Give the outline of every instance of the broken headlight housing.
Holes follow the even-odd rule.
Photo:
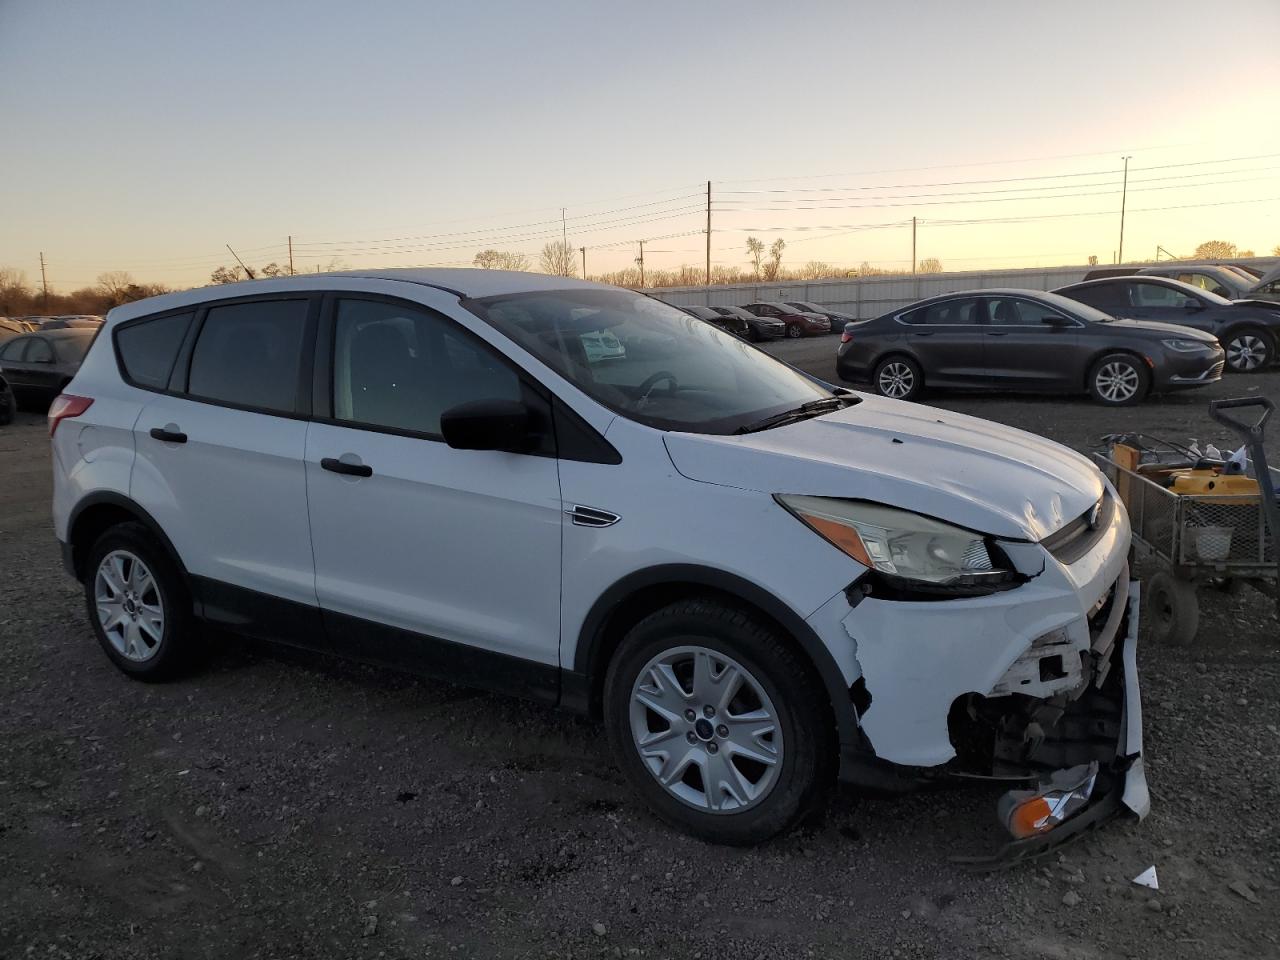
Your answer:
[[[778,495],[778,502],[831,544],[871,570],[868,579],[869,593],[896,599],[937,599],[986,595],[1023,582],[995,541],[975,532],[905,510],[874,503],[814,496]]]

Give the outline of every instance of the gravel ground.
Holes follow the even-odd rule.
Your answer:
[[[710,847],[663,829],[639,806],[610,760],[600,727],[525,703],[224,637],[206,671],[181,682],[153,686],[129,681],[109,666],[86,625],[79,587],[63,574],[50,528],[47,449],[42,419],[26,413],[0,432],[0,913],[0,957],[784,957],[1251,958],[1280,955],[1280,848],[1275,825],[1280,818],[1280,629],[1257,594],[1205,596],[1200,641],[1190,649],[1139,648],[1153,813],[1144,823],[1116,822],[1040,862],[992,875],[968,874],[947,859],[999,843],[990,788],[951,789],[887,800],[840,790],[818,823],[756,849]],[[1021,426],[1085,450],[1100,433],[1139,429],[1183,439],[1225,440],[1204,412],[1207,398],[1260,391],[1280,397],[1280,372],[1112,412],[1075,400],[1008,397],[929,397],[927,402]],[[833,338],[776,345],[777,352],[821,375],[834,376]],[[1129,879],[1155,864],[1160,891],[1136,888]],[[1269,449],[1280,462],[1280,422]]]

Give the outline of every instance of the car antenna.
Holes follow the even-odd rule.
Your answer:
[[[253,270],[246,265],[230,246],[229,244],[226,244],[227,249],[231,252],[233,256],[242,268],[243,268],[249,279],[256,279],[256,276]]]

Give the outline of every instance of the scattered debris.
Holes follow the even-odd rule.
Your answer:
[[[405,804],[417,798],[417,792],[403,791],[398,793],[396,797],[397,802]]]
[[[362,937],[372,937],[376,932],[378,924],[378,919],[376,915],[370,915],[363,918],[363,924]]]
[[[451,879],[450,884],[455,887],[460,886],[463,882],[463,877],[459,875],[460,876],[455,876]]]
[[[1232,882],[1228,885],[1228,889],[1252,904],[1259,904],[1260,901],[1248,882],[1244,880],[1237,880]]]
[[[604,937],[607,933],[607,928],[603,923],[599,922],[592,923],[592,930],[595,935],[599,937]]]
[[[1144,870],[1137,876],[1133,878],[1132,883],[1155,890],[1159,889],[1157,875],[1155,866],[1153,865]]]
[[[1071,907],[1078,906],[1082,901],[1081,897],[1075,890],[1068,890],[1064,895],[1062,899],[1063,906]]]

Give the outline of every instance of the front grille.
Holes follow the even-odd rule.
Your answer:
[[[1094,506],[1053,534],[1040,542],[1059,562],[1069,565],[1089,553],[1111,524],[1116,506],[1115,498],[1107,490]]]

